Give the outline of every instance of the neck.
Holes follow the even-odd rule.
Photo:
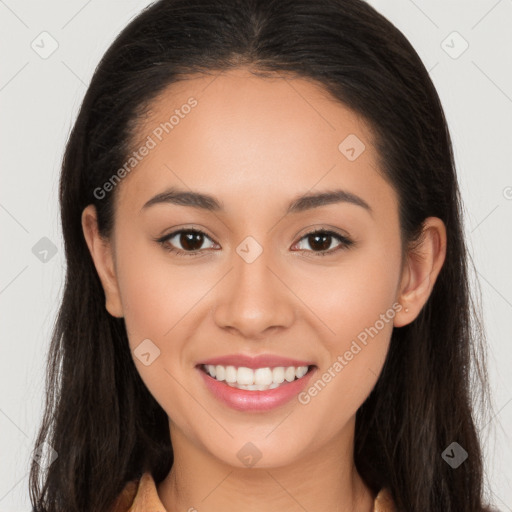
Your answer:
[[[268,512],[302,511],[372,512],[375,496],[359,475],[353,461],[353,446],[354,422],[352,422],[341,437],[287,466],[239,468],[226,464],[193,444],[174,424],[170,424],[175,463],[168,475],[158,486],[159,497],[168,512],[174,512],[179,510],[209,512],[221,510],[225,512],[256,511],[264,510]]]

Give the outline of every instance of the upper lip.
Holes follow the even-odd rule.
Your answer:
[[[198,365],[216,365],[242,367],[254,369],[265,367],[288,367],[292,366],[297,367],[314,365],[314,363],[310,361],[306,361],[288,358],[270,354],[263,354],[255,357],[242,354],[231,354],[229,355],[221,356],[204,360],[198,363]]]

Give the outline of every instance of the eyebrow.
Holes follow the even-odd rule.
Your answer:
[[[297,213],[324,206],[339,203],[347,203],[356,205],[363,208],[373,215],[373,211],[369,204],[360,197],[348,191],[340,189],[335,189],[312,194],[302,195],[292,200],[287,207],[286,214]],[[158,204],[173,204],[201,209],[214,212],[220,212],[224,211],[224,204],[213,196],[195,191],[186,191],[175,188],[170,188],[163,192],[158,194],[147,201],[143,206],[141,211],[146,209],[151,206]]]

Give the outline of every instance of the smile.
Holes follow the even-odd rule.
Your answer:
[[[247,412],[256,412],[263,413],[284,405],[302,392],[318,369],[316,365],[261,367],[251,368],[243,366],[199,364],[196,368],[206,388],[217,400],[235,410]]]
[[[202,365],[202,370],[215,379],[220,382],[224,382],[230,386],[239,389],[254,391],[263,391],[276,388],[304,377],[310,368],[309,366],[269,367],[263,367],[254,369],[241,366],[241,367],[217,365]]]

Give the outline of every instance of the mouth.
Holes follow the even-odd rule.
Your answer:
[[[197,368],[214,380],[236,389],[248,391],[257,392],[272,390],[287,386],[296,381],[302,380],[312,372],[316,367],[315,365],[301,366],[280,366],[253,368],[244,367],[244,366],[200,364]]]

